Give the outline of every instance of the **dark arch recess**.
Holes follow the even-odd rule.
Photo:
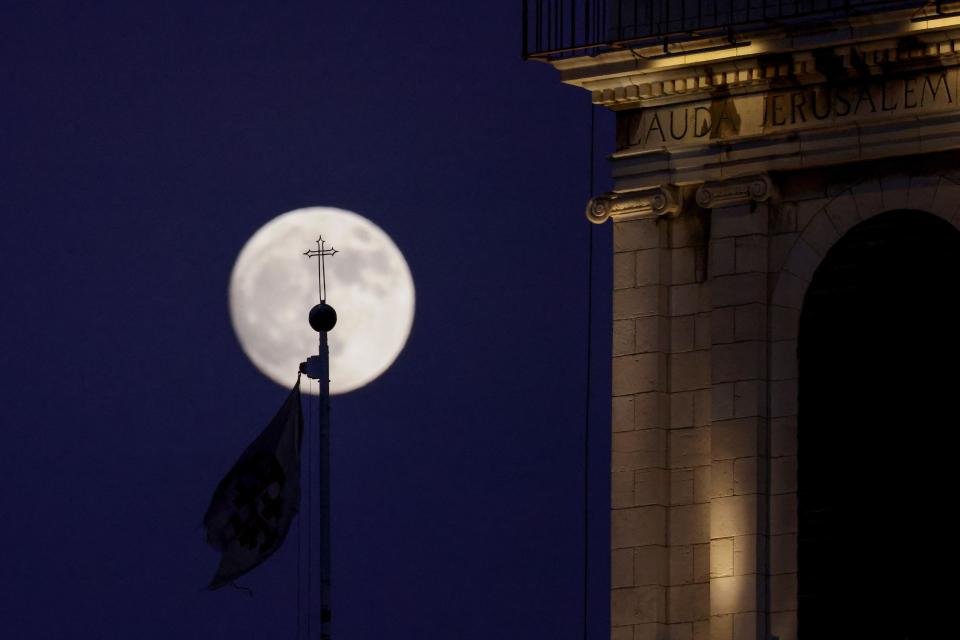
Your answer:
[[[799,335],[798,503],[799,507],[798,564],[799,633],[801,638],[934,638],[952,619],[951,583],[958,567],[954,530],[958,460],[955,434],[960,419],[960,231],[929,212],[899,209],[879,215],[854,227],[831,249],[816,272],[804,300]]]

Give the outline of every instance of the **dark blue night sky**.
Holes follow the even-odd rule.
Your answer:
[[[264,378],[244,357],[229,322],[226,290],[233,261],[249,236],[274,216],[297,207],[327,205],[358,211],[387,231],[405,254],[417,286],[417,315],[408,345],[389,372],[367,388],[333,399],[334,633],[335,639],[571,639],[582,638],[583,560],[583,453],[589,226],[582,212],[589,194],[590,104],[587,92],[562,85],[550,67],[520,59],[520,2],[442,3],[419,0],[397,3],[72,3],[6,2],[0,14],[0,150],[2,321],[2,483],[0,487],[0,636],[7,638],[295,638],[297,524],[280,553],[241,581],[255,597],[234,590],[204,591],[218,559],[198,528],[215,484],[282,403],[287,391]],[[594,231],[590,637],[605,638],[608,626],[609,226]],[[597,111],[597,192],[605,190],[604,154],[612,137],[611,114]]]

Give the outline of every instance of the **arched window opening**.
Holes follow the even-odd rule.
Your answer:
[[[960,233],[951,225],[927,212],[900,210],[881,214],[853,228],[829,252],[815,274],[804,301],[799,336],[798,506],[799,510],[798,559],[799,634],[801,638],[922,638],[943,629],[950,618],[945,580],[952,580],[958,565],[952,542],[955,430],[960,424]]]

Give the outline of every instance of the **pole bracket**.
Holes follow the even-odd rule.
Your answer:
[[[304,374],[309,378],[315,380],[321,380],[324,376],[324,369],[320,355],[309,356],[305,362],[301,362],[299,368],[300,372]]]

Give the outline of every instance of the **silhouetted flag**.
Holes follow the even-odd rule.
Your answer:
[[[208,586],[211,591],[229,583],[260,564],[279,548],[286,536],[293,518],[298,513],[300,497],[300,450],[303,428],[299,378],[281,409],[262,433],[250,444],[217,487],[203,521],[208,543],[222,553],[218,570]]]

